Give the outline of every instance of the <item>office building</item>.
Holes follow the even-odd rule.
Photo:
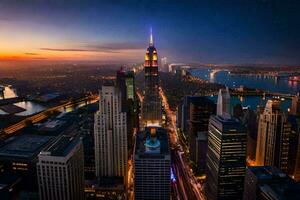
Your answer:
[[[208,144],[206,164],[206,183],[205,187],[207,198],[211,200],[222,199],[234,199],[238,200],[243,198],[243,190],[246,162],[246,130],[240,121],[231,117],[223,107],[224,101],[217,100],[220,105],[217,106],[217,113],[220,115],[211,116],[209,121],[208,136]],[[228,100],[230,104],[230,98]]]
[[[288,175],[292,178],[297,181],[300,181],[300,115],[289,115],[288,119],[291,125],[291,133],[289,139],[289,144],[288,163]]]
[[[290,110],[290,114],[293,115],[299,115],[300,113],[300,98],[299,93],[293,97],[292,100],[292,104]]]
[[[291,200],[299,198],[300,185],[294,182],[282,171],[275,167],[269,166],[256,166],[254,167],[248,167],[246,171],[245,183],[244,196],[244,200],[285,200],[289,199]]]
[[[167,61],[167,57],[163,57],[162,59],[161,57],[161,65],[160,69],[162,69],[160,71],[164,72],[168,72],[168,66]]]
[[[46,136],[29,134],[23,134],[7,140],[4,145],[0,149],[0,155],[1,171],[8,175],[17,176],[22,177],[22,180],[20,184],[23,189],[34,191],[38,189],[38,183],[37,179],[36,166],[38,159],[38,155],[40,151],[53,141],[54,137],[50,136]]]
[[[216,106],[214,102],[205,97],[200,97],[195,101],[190,102],[190,109],[189,113],[190,115],[188,123],[189,123],[188,138],[189,150],[190,154],[190,158],[196,166],[198,172],[204,173],[205,167],[206,156],[207,146],[207,136],[209,121],[211,115],[215,114]]]
[[[201,96],[185,96],[182,101],[180,105],[177,108],[177,122],[176,120],[177,126],[181,131],[185,133],[188,138],[188,136],[189,125],[190,115],[190,107],[192,103],[195,103],[199,102],[203,100],[203,97]]]
[[[84,200],[84,158],[83,147],[81,139],[77,137],[67,136],[60,136],[53,144],[46,148],[39,154],[38,159],[37,168],[39,191],[39,196],[41,200],[55,199],[58,200]]]
[[[116,86],[118,89],[121,95],[121,102],[122,112],[125,112],[127,107],[126,105],[127,99],[127,90],[125,81],[126,79],[126,72],[123,66],[122,68],[121,66],[120,70],[117,71],[116,80]]]
[[[150,43],[148,48],[146,52],[144,65],[145,83],[144,103],[143,106],[143,114],[142,116],[144,125],[152,124],[156,124],[160,125],[162,120],[161,119],[161,109],[162,111],[161,104],[161,100],[159,94],[159,85],[158,62],[158,57],[156,48],[154,46],[152,33],[151,31],[150,39]]]
[[[99,110],[95,115],[94,131],[95,153],[95,160],[96,176],[101,177],[112,177],[116,176],[125,178],[127,170],[127,127],[126,112],[122,112],[121,99],[121,95],[120,91],[116,88],[112,86],[102,86],[102,90],[100,91]]]
[[[289,139],[291,132],[291,127],[286,115],[280,108],[280,100],[268,100],[268,101],[264,110],[260,115],[259,118],[256,154],[256,160],[255,162],[257,166],[275,166],[282,170],[282,171],[287,172],[288,157]]]
[[[167,132],[165,129],[158,127],[146,127],[145,131],[141,132],[137,135],[134,153],[134,196],[136,200],[154,199],[159,200],[169,200],[171,195],[170,190],[170,175],[171,159],[168,139]]]

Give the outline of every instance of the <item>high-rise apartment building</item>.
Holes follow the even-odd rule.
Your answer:
[[[112,86],[102,86],[102,90],[100,91],[99,110],[95,115],[94,131],[95,143],[95,160],[96,176],[101,177],[125,177],[127,170],[127,127],[126,112],[122,112],[121,100],[121,96],[120,91],[116,88]]]
[[[234,199],[238,200],[243,198],[243,190],[246,162],[246,131],[241,122],[236,119],[231,117],[223,108],[224,101],[218,100],[217,110],[218,115],[212,116],[209,121],[208,136],[208,145],[206,163],[206,192],[207,198],[211,200],[222,199]],[[230,97],[228,101],[230,104]]]
[[[280,108],[280,100],[268,100],[268,101],[264,110],[259,116],[258,133],[257,137],[256,158],[255,162],[257,166],[275,166],[281,169],[282,171],[287,172],[288,158],[289,141],[289,137],[291,132],[291,127],[286,115]]]
[[[57,199],[58,200],[84,200],[84,161],[83,146],[80,138],[76,137],[67,136],[63,136],[58,138],[54,143],[42,151],[41,152],[38,157],[37,169],[39,190],[39,196],[41,200]]]
[[[170,174],[171,160],[168,137],[165,129],[158,127],[146,127],[145,130],[137,135],[135,147],[134,152],[134,196],[136,200],[154,199],[159,200],[169,200],[171,195],[170,188],[171,190]]]

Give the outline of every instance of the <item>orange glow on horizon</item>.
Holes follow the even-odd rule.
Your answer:
[[[125,59],[135,59],[139,57],[142,53],[142,50],[134,49],[135,50],[128,49],[127,49],[115,52],[88,51],[59,51],[45,50],[31,51],[29,50],[25,52],[17,52],[19,51],[13,52],[1,52],[0,50],[0,61],[32,61],[45,60],[50,61],[55,60],[59,61],[60,60],[64,61],[67,60],[104,60]]]

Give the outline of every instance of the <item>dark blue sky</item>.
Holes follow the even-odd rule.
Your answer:
[[[61,0],[29,0],[25,1],[17,0],[0,0],[0,41],[5,40],[4,47],[0,48],[0,54],[10,53],[14,51],[28,55],[38,55],[41,59],[57,53],[57,59],[66,57],[71,60],[73,56],[77,59],[90,60],[118,60],[142,61],[144,52],[147,45],[150,26],[153,28],[155,43],[160,56],[167,56],[170,61],[196,62],[222,64],[226,63],[237,64],[259,64],[263,63],[270,64],[300,64],[300,18],[299,14],[300,4],[295,1],[250,1],[245,0],[237,1],[206,1],[138,0],[125,1]]]

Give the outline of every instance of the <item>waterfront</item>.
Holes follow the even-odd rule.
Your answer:
[[[17,97],[17,93],[15,89],[12,86],[6,85],[7,86],[1,85],[0,86],[1,91],[0,96],[0,100],[3,99],[5,99]]]
[[[211,71],[207,69],[196,69],[190,71],[191,75],[211,82],[223,84],[231,88],[237,88],[241,86],[252,88],[259,89],[267,91],[284,93],[289,94],[295,94],[300,91],[300,82],[291,82],[286,78],[281,79],[277,79],[273,77],[265,76],[251,76],[231,74],[227,71],[220,71],[216,73],[211,73]],[[259,96],[254,96],[240,97],[234,96],[231,101],[232,107],[239,103],[244,107],[249,107],[252,109],[256,109],[258,105],[265,106],[266,102],[269,98],[263,99]],[[292,100],[286,99],[281,99],[282,103],[281,105],[282,109],[287,110],[290,106]],[[216,96],[210,98],[216,102]]]
[[[24,109],[25,111],[16,114],[14,115],[21,116],[28,116],[42,111],[46,109],[46,107],[40,104],[36,103],[32,101],[20,101],[22,102],[14,103],[14,105]],[[18,97],[17,92],[13,87],[9,85],[4,86],[0,85],[3,89],[3,91],[1,95],[0,96],[0,100],[2,99],[6,99]],[[0,111],[0,115],[7,114],[7,113],[1,110]]]
[[[244,87],[259,89],[272,92],[276,92],[290,94],[297,94],[300,90],[300,82],[296,81],[292,81],[287,78],[289,77],[282,77],[278,78],[270,76],[258,75],[244,75],[232,74],[227,71],[220,71],[216,73],[211,73],[210,69],[196,69],[190,71],[192,75],[211,82],[223,84],[231,88],[236,88],[242,86],[246,86]]]
[[[20,101],[22,102],[14,103],[14,105],[24,109],[25,111],[20,112],[15,114],[17,116],[29,116],[39,112],[43,111],[48,108],[47,107],[41,104],[37,103],[33,101]],[[12,86],[2,86],[0,87],[4,88],[3,93],[3,95],[1,95],[0,100],[3,99],[7,99],[11,98],[18,97],[17,92]],[[74,111],[75,110],[78,108],[85,106],[91,103],[94,103],[91,101],[87,101],[89,102],[82,102],[75,105],[68,106],[59,110],[62,114],[63,114]],[[0,115],[2,115],[9,114],[4,111],[0,109]]]

